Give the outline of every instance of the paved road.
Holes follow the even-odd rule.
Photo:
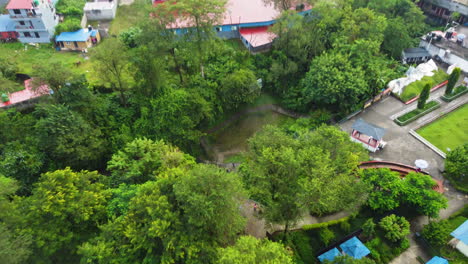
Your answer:
[[[392,119],[404,112],[416,108],[417,102],[409,105],[405,105],[394,97],[387,97],[380,102],[366,110],[357,116],[340,125],[343,130],[350,133],[352,125],[357,118],[362,118],[367,121],[387,129],[384,138],[388,143],[384,150],[379,152],[370,154],[371,158],[378,160],[392,161],[410,165],[414,165],[415,159],[423,159],[428,161],[430,167],[426,169],[434,179],[444,180],[442,173],[444,166],[444,159],[422,143],[409,134],[409,129],[415,129],[426,121],[439,115],[454,105],[468,102],[468,95],[464,95],[448,104],[442,101],[442,106],[438,109],[419,119],[406,126],[401,127],[395,124]],[[456,191],[447,182],[443,182],[446,190],[444,194],[449,199],[449,207],[440,212],[440,218],[445,219],[468,203],[468,197]],[[390,263],[393,264],[419,264],[415,257],[420,256],[427,261],[430,257],[419,246],[410,234],[410,248]],[[421,230],[422,226],[428,223],[428,217],[419,217],[411,222],[411,228],[413,233]],[[443,94],[446,88],[441,88],[433,93],[430,100],[438,99]]]

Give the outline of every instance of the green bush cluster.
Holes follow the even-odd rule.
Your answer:
[[[56,34],[59,34],[63,32],[73,32],[78,30],[81,29],[81,23],[80,19],[73,17],[66,19],[61,23],[56,26],[55,31]]]
[[[390,263],[393,259],[399,255],[404,251],[409,248],[409,243],[408,239],[403,239],[400,243],[394,244],[387,241],[378,237],[377,237],[365,243],[366,247],[371,251],[371,256],[377,263],[382,264]]]
[[[350,217],[348,216],[340,219],[339,219],[326,222],[314,224],[306,225],[305,225],[301,228],[304,230],[311,230],[316,229],[323,228],[334,225],[342,223],[348,221]]]

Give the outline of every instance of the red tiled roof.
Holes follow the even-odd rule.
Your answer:
[[[29,79],[24,82],[25,88],[25,89],[17,92],[11,93],[9,96],[10,101],[4,103],[0,101],[0,108],[5,106],[14,104],[29,100],[43,95],[49,94],[49,89],[47,85],[44,85],[39,87],[35,89],[32,88],[32,84],[31,83],[32,79]]]
[[[274,33],[268,32],[268,25],[263,27],[245,28],[241,28],[240,31],[241,36],[250,43],[252,47],[258,47],[272,42],[272,41],[276,36]]]
[[[6,7],[6,9],[31,9],[32,7],[32,0],[11,0]]]

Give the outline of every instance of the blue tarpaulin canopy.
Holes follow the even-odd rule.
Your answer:
[[[452,236],[457,239],[468,245],[468,220],[467,220],[450,234],[452,235]]]
[[[356,237],[355,236],[341,244],[340,247],[343,251],[345,254],[357,259],[360,259],[370,254],[370,250]]]
[[[326,260],[333,261],[335,257],[340,256],[342,255],[339,250],[336,247],[324,253],[319,256],[318,255],[318,259],[322,262]]]
[[[97,32],[97,30],[88,31],[87,29],[80,29],[80,30],[73,32],[63,32],[58,36],[56,37],[56,41],[59,42],[59,41],[72,42],[76,41],[77,42],[83,42],[88,40],[90,36],[96,36]]]
[[[436,256],[434,257],[425,264],[449,264],[449,263],[446,259]]]

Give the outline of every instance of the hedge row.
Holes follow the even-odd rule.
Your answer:
[[[399,125],[402,126],[406,125],[430,112],[431,112],[440,107],[439,103],[435,101],[429,101],[431,102],[427,103],[424,109],[416,109],[405,114],[395,119],[394,122]]]
[[[305,225],[301,228],[304,230],[310,230],[323,228],[334,225],[344,222],[348,221],[350,218],[350,216],[346,216],[348,217],[340,218],[342,219],[333,220],[326,222],[319,223],[307,225]]]
[[[463,95],[467,93],[468,91],[468,87],[464,86],[458,86],[452,94],[448,96],[447,95],[443,95],[441,98],[442,100],[446,102],[450,102]]]

